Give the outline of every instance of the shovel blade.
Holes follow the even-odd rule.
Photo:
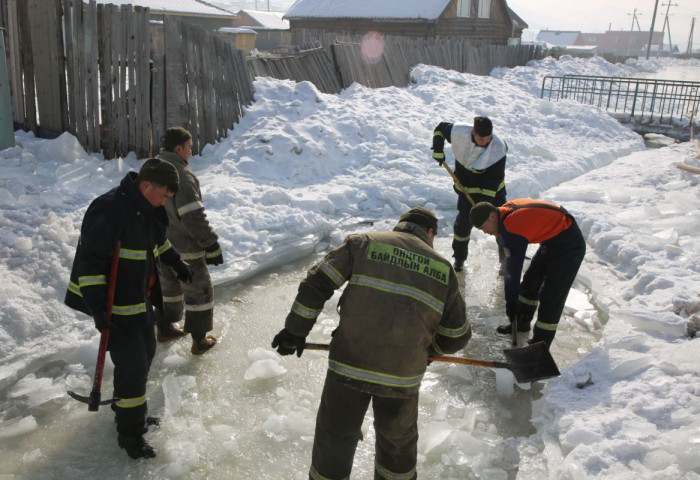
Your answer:
[[[560,376],[559,370],[545,343],[539,342],[525,347],[507,349],[503,351],[508,364],[508,368],[513,373],[518,383],[525,383]]]

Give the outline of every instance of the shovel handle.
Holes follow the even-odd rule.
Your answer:
[[[454,172],[444,160],[441,165],[445,168],[452,178],[455,184],[458,188],[466,197],[472,206],[474,206],[475,202],[469,193],[466,191]]]
[[[510,368],[509,363],[495,361],[453,356],[429,356],[427,360],[432,361],[463,364],[496,368]],[[305,343],[305,349],[314,350],[322,350],[327,351],[330,349],[330,345],[326,344],[310,343]]]
[[[101,333],[96,365],[92,388],[88,402],[88,411],[98,411],[101,400],[101,387],[105,360],[109,339],[109,328],[103,328]],[[111,260],[107,289],[107,322],[111,321],[119,259],[120,249],[120,241],[117,241],[115,245]]]

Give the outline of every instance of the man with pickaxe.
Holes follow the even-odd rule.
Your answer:
[[[115,415],[119,446],[125,449],[131,458],[155,458],[155,452],[143,437],[148,425],[159,423],[156,418],[147,417],[146,382],[156,347],[153,307],[163,310],[159,278],[161,262],[173,269],[182,281],[192,281],[192,270],[166,238],[167,215],[164,207],[166,200],[178,191],[179,179],[177,170],[170,163],[157,159],[148,159],[138,173],[130,172],[123,178],[119,186],[100,196],[90,204],[84,216],[65,301],[68,306],[91,316],[102,338],[95,376],[99,379],[89,399],[71,394],[75,398],[85,401],[93,412],[99,408],[100,387],[105,351],[108,347],[114,366],[114,397],[112,405]]]
[[[435,128],[433,136],[433,158],[452,175],[455,182],[454,188],[458,196],[458,214],[454,223],[453,244],[454,269],[459,272],[463,270],[468,254],[468,247],[472,226],[469,216],[472,206],[477,202],[486,201],[498,207],[506,202],[505,171],[507,144],[492,133],[493,127],[490,119],[483,116],[476,116],[472,125],[442,122]],[[453,173],[445,162],[444,146],[445,140],[451,143],[455,159],[455,169]],[[497,239],[501,268],[498,273],[503,275],[503,266],[504,254],[501,242]]]

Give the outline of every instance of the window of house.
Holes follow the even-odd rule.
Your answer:
[[[616,36],[613,39],[613,43],[618,44],[620,43],[620,37]]]
[[[637,42],[637,38],[636,36],[632,36],[630,39],[630,43],[635,43]]]
[[[469,18],[471,15],[471,0],[458,0],[457,5],[457,17],[465,18]]]
[[[490,18],[491,0],[478,0],[478,18]]]

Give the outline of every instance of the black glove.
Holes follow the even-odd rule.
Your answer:
[[[177,279],[181,282],[185,282],[192,283],[193,279],[193,270],[189,264],[180,259],[177,263],[170,267],[175,271]]]
[[[223,259],[223,255],[222,251],[218,242],[216,242],[205,249],[206,252],[205,257],[205,261],[207,265],[218,265],[223,264],[224,260]]]
[[[111,322],[107,319],[107,315],[106,311],[96,311],[92,316],[94,321],[95,327],[98,331],[102,332],[102,330],[111,326]]]
[[[303,354],[306,339],[303,337],[297,336],[293,334],[285,329],[282,329],[273,339],[271,346],[276,349],[279,354],[284,356],[293,354],[296,350],[297,357],[299,357]]]
[[[444,152],[433,151],[432,158],[437,161],[440,166],[442,166],[442,165],[445,160],[445,156]]]

